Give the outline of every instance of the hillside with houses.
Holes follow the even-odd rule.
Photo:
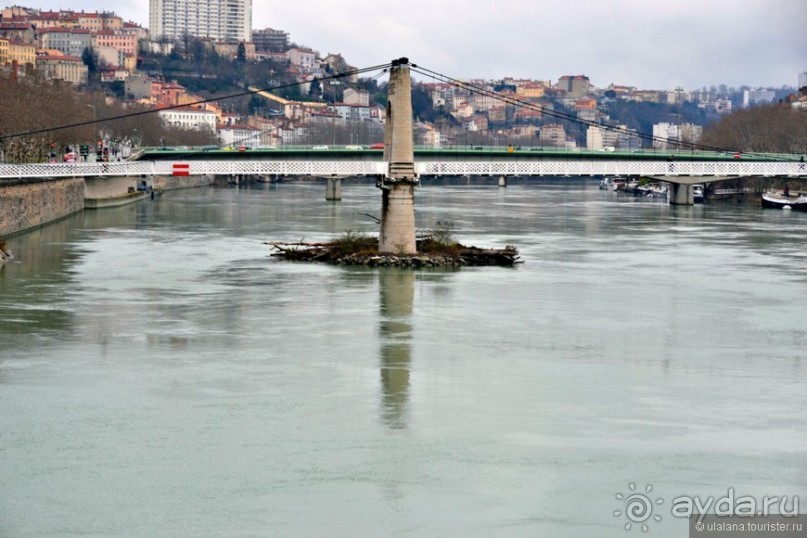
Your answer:
[[[111,12],[50,11],[14,6],[0,11],[0,82],[19,85],[44,82],[81,94],[92,95],[94,100],[79,103],[81,119],[112,117],[132,110],[153,111],[168,131],[158,133],[154,125],[131,126],[137,122],[112,122],[99,126],[100,143],[126,140],[131,144],[213,144],[224,147],[281,147],[291,145],[368,145],[381,141],[385,116],[385,82],[363,77],[340,53],[323,53],[291,41],[288,32],[269,28],[252,30],[248,40],[184,33],[180,37],[156,34]],[[805,107],[805,97],[791,89],[711,88],[657,90],[614,84],[598,87],[584,74],[565,75],[554,81],[509,77],[497,80],[469,80],[456,83],[416,79],[413,94],[416,144],[434,147],[520,146],[594,150],[655,148],[664,149],[699,142],[705,125],[737,109],[768,103],[784,102],[793,107]]]

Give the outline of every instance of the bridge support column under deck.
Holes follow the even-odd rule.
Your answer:
[[[507,185],[505,176],[500,176],[498,180],[498,186],[501,187],[506,187]]]
[[[342,198],[341,191],[342,181],[342,177],[329,177],[326,181],[326,201],[340,201]]]
[[[671,195],[669,199],[671,205],[694,205],[694,195],[693,186],[690,184],[683,184],[671,183]]]

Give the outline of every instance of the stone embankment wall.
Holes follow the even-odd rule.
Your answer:
[[[35,228],[83,210],[88,206],[95,207],[111,206],[116,204],[99,204],[98,201],[118,200],[126,204],[129,197],[134,202],[146,196],[142,194],[131,195],[128,190],[136,185],[138,178],[93,178],[86,182],[83,178],[43,179],[17,179],[0,181],[0,237]],[[157,189],[168,190],[206,186],[211,184],[211,178],[201,176],[183,177],[168,176],[147,179]]]
[[[89,177],[84,179],[85,187],[85,198],[96,200],[100,200],[111,199],[124,196],[128,193],[129,188],[135,189],[139,177],[130,176],[128,177]]]
[[[208,186],[212,184],[212,178],[205,176],[189,176],[185,177],[181,176],[155,176],[153,179],[153,186],[155,189],[170,190]]]
[[[0,237],[30,229],[59,219],[84,209],[84,178],[64,178],[62,179],[21,179],[0,181]]]

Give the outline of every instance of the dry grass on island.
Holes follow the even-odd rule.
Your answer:
[[[323,262],[332,264],[374,267],[402,267],[413,268],[475,266],[486,266],[490,265],[511,267],[521,262],[517,247],[507,246],[502,249],[487,249],[463,245],[456,241],[453,234],[453,225],[448,222],[439,221],[428,234],[416,239],[418,254],[408,255],[382,254],[378,252],[378,241],[377,237],[348,230],[332,241],[323,243],[299,242],[265,242],[273,248],[271,256],[290,261],[313,262]]]

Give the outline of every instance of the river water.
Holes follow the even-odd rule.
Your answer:
[[[518,245],[525,263],[513,269],[493,267],[419,271],[376,270],[278,262],[263,241],[325,240],[346,230],[374,231],[381,195],[371,184],[346,183],[342,203],[327,203],[324,185],[303,183],[169,192],[153,201],[80,214],[7,241],[20,261],[0,269],[0,535],[14,537],[75,536],[549,536],[570,537],[631,536],[645,523],[651,536],[686,536],[687,520],[672,514],[673,499],[684,497],[772,496],[807,499],[807,214],[731,206],[675,207],[598,190],[595,182],[544,181],[513,183],[505,189],[482,183],[426,184],[416,192],[417,219],[422,230],[447,219],[463,243],[484,246]],[[638,492],[653,502],[652,515],[627,517],[625,497]]]

